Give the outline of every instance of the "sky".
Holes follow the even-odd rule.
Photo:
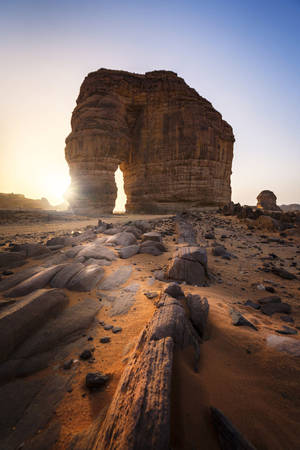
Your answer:
[[[65,139],[71,130],[70,121],[82,81],[88,73],[103,67],[141,73],[157,69],[173,70],[202,96],[207,98],[233,128],[235,136],[232,182],[232,200],[244,204],[256,205],[256,197],[261,190],[270,189],[276,194],[278,204],[300,202],[300,0],[204,0],[158,0],[112,0],[108,1],[82,0],[14,0],[0,3],[0,90],[0,192],[22,193],[31,198],[47,197],[52,204],[60,203],[70,182],[67,163],[64,158]]]

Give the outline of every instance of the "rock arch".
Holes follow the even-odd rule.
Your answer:
[[[173,212],[200,206],[217,206],[227,204],[231,198],[230,180],[234,138],[232,129],[211,104],[174,73],[169,71],[153,71],[143,75],[120,71],[101,69],[88,75],[83,82],[71,120],[72,131],[66,140],[65,156],[69,165],[72,182],[68,195],[68,199],[74,211],[78,213],[92,214],[112,213],[117,193],[114,174],[119,164],[124,175],[124,185],[127,198],[126,211],[131,212]]]

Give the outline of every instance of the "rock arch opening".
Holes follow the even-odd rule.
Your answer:
[[[113,212],[115,214],[120,213],[124,213],[126,210],[126,205],[127,197],[124,188],[124,176],[122,171],[119,165],[114,175],[115,177],[115,181],[117,188],[117,195]]]

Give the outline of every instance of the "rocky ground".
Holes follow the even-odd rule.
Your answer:
[[[297,234],[256,229],[246,220],[211,212],[201,212],[194,215],[168,216],[124,216],[68,221],[24,223],[0,226],[0,347],[1,449],[22,449],[154,448],[191,449],[245,448],[294,450],[300,443],[299,422],[300,284],[300,240]],[[240,447],[225,447],[224,441],[229,437],[240,442]]]

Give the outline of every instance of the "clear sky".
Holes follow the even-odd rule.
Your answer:
[[[278,196],[278,204],[300,202],[300,0],[180,0],[112,0],[108,1],[84,0],[15,0],[0,3],[0,86],[1,90],[0,111],[0,192],[22,193],[31,198],[47,197],[53,204],[62,201],[62,194],[69,184],[68,167],[64,159],[64,141],[70,130],[71,115],[82,82],[87,73],[103,67],[143,73],[155,69],[173,70],[201,95],[208,99],[232,126],[236,137],[232,181],[232,199],[245,204],[255,204],[258,193],[264,189],[271,189]]]

